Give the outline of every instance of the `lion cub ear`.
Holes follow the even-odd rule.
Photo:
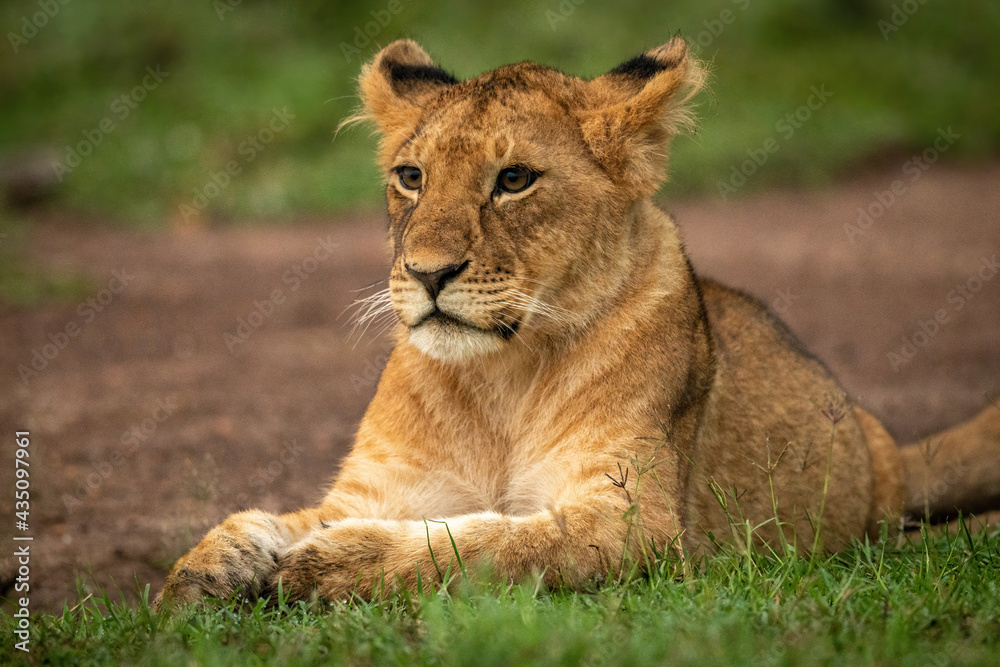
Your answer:
[[[422,107],[431,99],[458,82],[454,77],[436,65],[427,53],[414,40],[402,39],[391,43],[380,51],[371,62],[363,67],[359,80],[361,96],[364,107],[362,116],[374,121],[384,136],[401,134],[407,135],[416,127],[422,112]]]
[[[681,38],[674,38],[665,44],[622,63],[609,72],[586,83],[583,109],[577,113],[585,140],[594,154],[610,175],[641,197],[652,195],[662,180],[667,161],[666,145],[671,137],[683,129],[693,125],[693,118],[686,104],[705,84],[706,72],[690,54],[686,43]]]

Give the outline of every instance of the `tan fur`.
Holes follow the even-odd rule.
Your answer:
[[[766,309],[744,295],[693,275],[676,224],[648,200],[662,179],[668,139],[690,121],[684,104],[704,83],[704,73],[678,38],[595,79],[581,80],[532,63],[507,66],[460,83],[451,79],[412,41],[393,42],[364,67],[360,81],[364,112],[381,130],[380,161],[386,173],[392,259],[388,296],[399,321],[399,340],[336,481],[321,506],[280,517],[250,511],[231,516],[174,566],[162,597],[183,602],[234,593],[273,594],[278,580],[291,596],[339,599],[440,580],[460,567],[515,581],[537,573],[548,583],[575,585],[678,550],[697,551],[713,540],[766,543],[775,548],[842,548],[904,510],[904,480],[900,452],[877,420],[848,402],[835,380]],[[995,418],[955,434],[969,444],[969,457],[1000,449]],[[541,174],[524,192],[503,192],[497,174],[521,164]],[[417,276],[442,271],[451,276],[434,297]],[[406,189],[394,168],[420,168],[420,189]],[[995,470],[982,480],[983,489],[1000,478]]]

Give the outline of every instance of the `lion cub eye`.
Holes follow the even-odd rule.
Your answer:
[[[505,168],[499,173],[497,181],[497,190],[509,193],[518,193],[523,191],[529,187],[536,179],[538,174],[534,172],[522,165],[515,165],[510,167]]]
[[[420,169],[416,167],[403,165],[395,169],[398,175],[400,185],[407,190],[419,190],[422,186],[422,173]]]

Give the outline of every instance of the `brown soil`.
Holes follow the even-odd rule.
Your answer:
[[[249,505],[282,512],[319,500],[372,394],[388,348],[387,340],[369,334],[354,346],[344,311],[359,289],[383,279],[386,268],[381,217],[373,216],[290,227],[186,229],[145,233],[50,218],[37,223],[28,250],[30,262],[45,271],[83,274],[93,281],[92,297],[105,299],[100,313],[85,302],[18,309],[0,307],[1,430],[4,443],[0,539],[10,546],[13,529],[13,432],[31,431],[31,601],[33,609],[57,609],[76,596],[75,578],[82,574],[89,587],[119,587],[133,600],[137,581],[158,590],[171,563],[228,513]],[[938,166],[912,185],[852,244],[843,228],[901,173],[887,170],[825,192],[767,193],[727,203],[696,200],[667,203],[682,225],[697,270],[744,289],[768,302],[841,379],[850,395],[883,419],[897,437],[907,442],[968,417],[1000,393],[1000,278],[976,282],[976,271],[1000,252],[1000,165],[964,171]],[[19,369],[72,322],[80,328],[37,375],[23,381]],[[228,346],[225,337],[255,310],[268,312],[246,340]],[[16,567],[7,547],[0,563],[0,587],[9,596]],[[904,346],[903,337],[924,344],[895,370],[888,355]],[[920,327],[941,309],[948,318],[926,341]],[[105,291],[117,270],[128,275],[119,293]],[[951,291],[960,284],[970,291],[959,301]],[[328,256],[318,240],[337,244]]]

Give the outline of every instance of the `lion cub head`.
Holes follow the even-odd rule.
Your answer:
[[[519,344],[530,348],[539,337],[561,335],[585,325],[624,277],[634,237],[634,208],[658,188],[666,163],[666,143],[689,119],[683,105],[703,83],[703,74],[682,40],[676,38],[589,81],[529,62],[506,66],[461,82],[439,67],[413,40],[390,43],[361,72],[362,117],[374,120],[381,134],[380,159],[386,178],[393,261],[389,284],[392,305],[414,347],[437,359],[457,362]]]

